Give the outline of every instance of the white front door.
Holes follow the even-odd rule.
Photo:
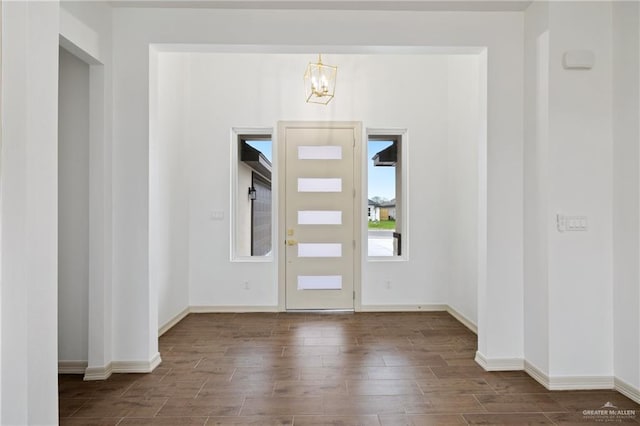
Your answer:
[[[359,167],[355,167],[358,159],[360,132],[360,125],[356,123],[281,123],[279,127],[279,147],[284,150],[284,213],[284,235],[280,242],[284,245],[284,274],[286,293],[285,301],[286,309],[354,309],[354,283],[357,276],[356,263],[359,259],[359,239],[356,234],[359,227],[357,187],[359,180]]]

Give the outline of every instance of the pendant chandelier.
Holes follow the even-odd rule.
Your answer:
[[[335,89],[337,70],[337,66],[326,65],[322,63],[321,55],[319,54],[317,63],[309,63],[304,74],[305,92],[305,98],[307,103],[317,103],[327,105],[333,98],[335,93]]]

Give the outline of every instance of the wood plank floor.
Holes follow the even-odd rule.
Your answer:
[[[81,376],[65,375],[59,377],[60,423],[66,425],[367,425],[531,424],[603,423],[603,419],[584,415],[582,410],[597,410],[609,402],[621,409],[636,410],[636,415],[614,420],[638,425],[640,406],[618,393],[610,391],[550,392],[522,372],[484,372],[473,360],[476,348],[476,337],[447,313],[419,313],[297,314],[191,314],[160,338],[161,365],[152,374],[118,374],[105,381],[83,382]]]

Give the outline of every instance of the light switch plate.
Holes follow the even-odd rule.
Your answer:
[[[581,215],[569,215],[557,214],[557,228],[559,232],[564,232],[587,231],[588,227],[588,221],[587,216]]]

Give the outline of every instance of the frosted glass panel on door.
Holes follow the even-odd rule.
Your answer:
[[[298,276],[297,288],[299,290],[342,290],[342,276],[338,275],[334,276]]]
[[[342,159],[342,146],[298,146],[298,159],[303,160],[338,160]]]
[[[342,192],[342,178],[298,178],[298,192]]]
[[[298,257],[342,257],[342,243],[298,243]]]
[[[298,211],[298,225],[338,225],[342,224],[342,211]]]

